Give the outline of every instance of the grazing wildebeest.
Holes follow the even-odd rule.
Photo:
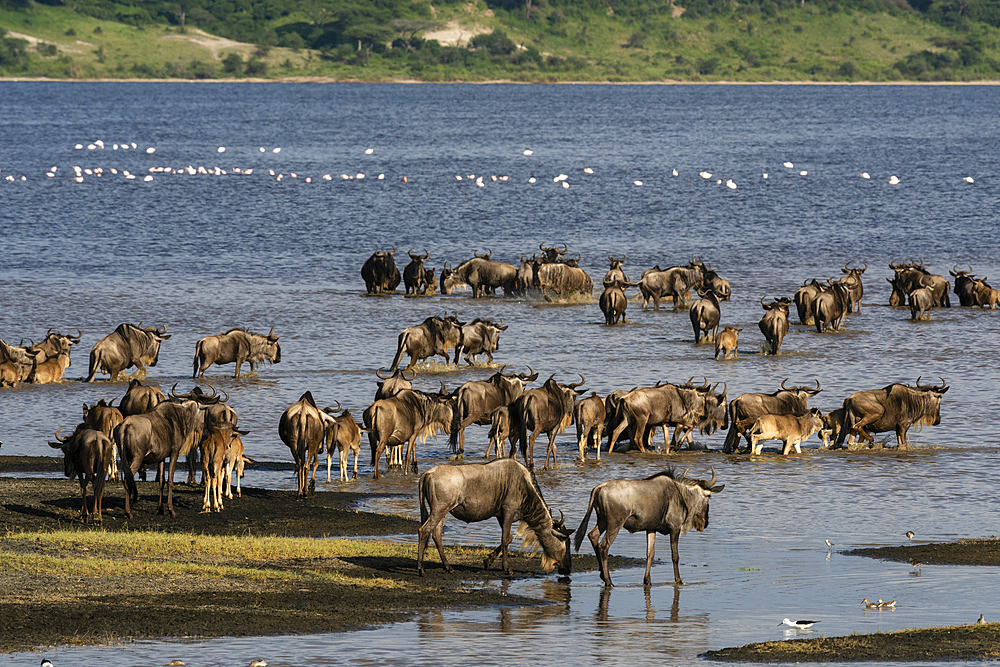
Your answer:
[[[391,397],[405,389],[412,389],[411,380],[416,377],[416,371],[411,369],[412,374],[410,378],[406,378],[406,369],[398,369],[391,375],[386,376],[382,375],[383,368],[380,367],[376,372],[377,377],[382,381],[377,383],[377,390],[374,397],[374,400]]]
[[[379,479],[379,462],[385,449],[406,443],[407,451],[403,471],[407,475],[412,463],[413,473],[418,472],[415,450],[418,437],[424,441],[441,430],[448,434],[453,420],[454,397],[446,392],[443,386],[437,395],[406,389],[393,397],[376,401],[363,411],[363,423],[368,433],[375,479]]]
[[[717,335],[715,346],[715,359],[718,359],[721,353],[723,359],[728,359],[731,353],[734,358],[738,358],[738,334],[744,329],[731,326],[732,325],[726,325],[723,331]]]
[[[635,389],[621,397],[613,413],[609,410],[609,428],[613,428],[609,437],[609,454],[612,450],[620,435],[630,429],[633,446],[643,451],[652,447],[651,438],[657,427],[664,427],[664,444],[667,452],[679,446],[685,432],[689,433],[696,428],[707,434],[727,425],[726,400],[727,389],[717,395],[706,380],[702,386],[692,386],[690,381],[685,385],[665,384]],[[666,429],[671,426],[675,427],[672,438],[668,443]]]
[[[689,314],[694,332],[695,344],[701,343],[704,334],[708,342],[714,342],[717,337],[719,324],[721,316],[719,298],[712,289],[698,291],[701,298],[692,304]]]
[[[812,305],[814,300],[827,289],[824,285],[815,279],[810,282],[804,282],[802,287],[797,290],[793,296],[793,300],[796,305],[799,320],[800,324],[809,325],[814,324],[812,312]]]
[[[503,458],[484,463],[438,465],[421,475],[419,482],[419,499],[421,511],[421,524],[418,534],[418,573],[424,575],[424,554],[429,539],[433,537],[445,571],[452,571],[444,553],[441,538],[444,518],[449,514],[467,523],[497,518],[502,530],[501,543],[484,561],[484,567],[489,568],[495,558],[500,554],[502,570],[508,575],[513,574],[508,562],[508,547],[511,540],[511,526],[516,521],[524,521],[543,550],[542,565],[546,573],[557,567],[560,574],[569,574],[571,569],[570,529],[565,528],[563,517],[556,521],[544,500],[533,474],[516,460]]]
[[[202,512],[219,511],[223,510],[223,485],[229,487],[226,472],[242,457],[243,445],[240,437],[248,432],[238,430],[230,424],[217,424],[208,429],[207,427],[199,446],[201,451],[202,467],[202,477],[205,488]]]
[[[297,499],[304,499],[315,487],[315,474],[319,462],[318,458],[323,449],[327,423],[333,418],[319,410],[310,391],[306,391],[299,400],[282,413],[279,423],[279,438],[289,447],[294,459],[298,485]],[[308,467],[312,465],[312,475],[307,487]]]
[[[113,441],[113,431],[125,418],[119,409],[108,404],[103,398],[96,403],[92,406],[83,405],[83,421],[88,427],[102,432],[111,439],[113,449],[108,474],[109,479],[117,479],[118,471],[117,461],[118,457],[117,447]]]
[[[462,326],[460,340],[455,352],[455,364],[459,365],[459,359],[463,354],[468,366],[478,362],[478,356],[485,353],[489,359],[489,363],[493,363],[493,353],[499,349],[499,335],[501,331],[506,331],[509,325],[504,325],[503,320],[498,324],[487,318],[476,318],[471,322]]]
[[[95,343],[90,354],[89,372],[85,382],[92,382],[98,370],[109,375],[111,382],[115,380],[120,372],[134,366],[145,372],[146,366],[152,367],[156,366],[161,342],[171,337],[165,333],[165,327],[154,328],[150,327],[142,328],[141,323],[137,326],[125,323],[121,324],[112,332]]]
[[[897,264],[891,261],[888,267],[894,270],[894,277],[887,280],[893,288],[889,301],[889,306],[899,306],[904,305],[906,298],[911,291],[920,287],[929,287],[933,293],[935,306],[942,307],[951,307],[949,294],[950,284],[941,275],[931,274],[923,267],[923,263],[907,263]]]
[[[380,294],[394,290],[400,282],[400,274],[395,265],[393,256],[395,252],[395,247],[390,251],[384,251],[376,250],[364,263],[361,270],[361,274],[366,286],[367,294]]]
[[[334,410],[330,408],[324,408],[324,412],[332,417],[331,421],[327,422],[326,444],[328,473],[327,482],[331,482],[332,461],[335,448],[339,453],[340,481],[348,481],[347,466],[349,453],[353,452],[355,459],[352,479],[357,479],[357,469],[360,450],[361,431],[350,412],[344,409],[339,416],[335,414],[342,409],[338,401],[338,408]]]
[[[446,364],[450,362],[450,350],[461,343],[462,327],[467,323],[459,321],[454,315],[443,318],[434,316],[425,319],[421,324],[405,328],[399,335],[396,354],[390,367],[395,372],[404,353],[410,355],[410,360],[405,369],[412,369],[417,362],[435,355],[444,357]]]
[[[679,307],[691,290],[699,288],[703,285],[705,265],[699,259],[692,259],[687,266],[676,266],[663,270],[656,266],[643,272],[639,285],[643,298],[643,310],[647,309],[651,299],[655,310],[659,310],[659,303],[661,299],[672,296],[675,312]]]
[[[244,362],[249,362],[251,374],[255,369],[255,363],[279,363],[281,359],[281,352],[278,339],[273,326],[266,336],[235,328],[218,335],[207,336],[197,341],[193,367],[193,377],[204,377],[205,370],[212,364],[221,365],[236,362],[234,377],[240,377],[240,368]]]
[[[864,266],[860,268],[856,267],[849,267],[847,263],[840,271],[846,275],[842,279],[848,288],[850,305],[848,312],[861,312],[861,303],[864,291],[861,277],[865,272],[867,268],[867,263],[863,262]]]
[[[123,465],[122,472],[126,492],[125,513],[131,518],[131,504],[139,499],[134,476],[142,466],[152,463],[158,464],[170,458],[169,470],[161,475],[158,512],[174,515],[172,503],[173,477],[176,466],[181,456],[185,456],[200,442],[204,428],[204,411],[198,402],[191,400],[179,401],[163,401],[148,413],[127,416],[114,432],[114,438],[119,450]],[[164,490],[167,486],[167,501],[164,507]]]
[[[584,536],[588,535],[599,561],[601,577],[606,586],[613,586],[608,567],[609,549],[623,527],[631,533],[645,530],[647,539],[647,562],[643,581],[644,585],[651,585],[651,565],[654,554],[655,537],[657,533],[669,535],[675,582],[683,585],[679,570],[678,542],[680,536],[692,528],[702,532],[708,525],[709,496],[723,490],[725,485],[715,485],[717,478],[713,468],[710,481],[690,479],[670,469],[643,479],[637,480],[610,480],[597,485],[592,491],[586,514],[575,535],[575,547],[578,552]],[[591,513],[595,510],[597,514],[596,526],[586,534]]]
[[[762,308],[766,311],[759,323],[759,328],[766,340],[765,354],[778,354],[784,337],[789,329],[789,308],[790,300],[786,297],[782,297],[765,305],[763,297],[760,301]]]
[[[929,319],[929,311],[933,306],[933,291],[928,287],[920,287],[910,292],[908,296],[908,301],[911,312],[911,320],[924,320]]]
[[[576,425],[577,437],[580,460],[587,460],[587,446],[592,447],[597,450],[596,458],[600,461],[600,453],[601,441],[606,418],[606,412],[604,400],[595,392],[591,392],[591,396],[578,400],[574,407],[574,414],[573,419]]]
[[[614,326],[620,321],[627,324],[627,319],[625,315],[627,307],[627,297],[625,291],[627,287],[635,286],[632,283],[619,281],[614,281],[609,284],[605,283],[605,288],[599,298],[599,306],[605,317],[607,326]]]
[[[60,351],[53,356],[49,356],[45,361],[37,363],[33,366],[27,379],[28,382],[38,384],[47,384],[60,382],[65,372],[66,368],[70,366],[70,353],[67,351]],[[37,354],[42,357],[42,352]]]
[[[139,379],[132,379],[125,394],[119,402],[119,409],[123,417],[149,412],[166,399],[159,387],[148,385],[143,385]]]
[[[80,424],[71,435],[65,438],[60,438],[58,429],[55,435],[57,442],[49,442],[49,446],[62,450],[64,454],[64,473],[67,478],[77,477],[80,485],[82,497],[81,522],[88,523],[87,493],[87,486],[91,484],[93,491],[93,499],[92,518],[97,523],[102,523],[102,501],[105,481],[113,455],[113,446],[111,440],[102,432],[88,427],[86,424]]]
[[[770,394],[760,393],[745,393],[730,401],[728,415],[730,427],[723,450],[726,454],[737,450],[741,434],[738,424],[747,420],[755,420],[764,414],[787,414],[800,415],[808,410],[808,398],[817,394],[822,390],[817,378],[815,389],[799,385],[786,387],[787,378],[781,382],[781,389]]]
[[[824,425],[823,415],[818,409],[814,408],[802,415],[762,415],[754,420],[746,420],[739,425],[739,429],[747,434],[750,440],[750,453],[758,455],[762,452],[763,442],[770,439],[777,439],[782,441],[782,455],[788,455],[793,446],[797,453],[801,453],[800,443],[813,434],[823,429]]]
[[[609,254],[608,257],[610,263],[610,267],[603,279],[602,284],[606,289],[615,283],[630,284],[630,280],[623,270],[622,267],[623,262],[627,259],[627,255],[623,255],[620,260]]]
[[[510,296],[517,292],[517,275],[518,269],[512,265],[490,259],[490,255],[477,255],[454,268],[446,266],[442,268],[439,280],[441,294],[448,295],[457,287],[467,285],[471,287],[474,298],[479,298],[486,294],[494,294],[497,288],[503,289],[505,296]]]
[[[506,456],[504,443],[511,437],[509,410],[506,406],[496,407],[489,415],[490,423],[491,428],[488,435],[489,441],[486,458],[490,458],[495,447],[497,457],[502,457]],[[510,446],[513,448],[513,441]]]
[[[586,381],[581,373],[581,382],[561,385],[551,376],[541,388],[536,388],[525,391],[508,406],[511,424],[511,431],[516,434],[521,454],[528,468],[533,470],[533,445],[539,433],[546,432],[549,437],[544,469],[548,469],[550,455],[554,466],[556,462],[555,438],[565,430],[572,422],[575,397],[583,393],[579,388]]]
[[[842,279],[835,281],[828,281],[829,288],[814,299],[811,308],[815,326],[818,333],[822,333],[828,329],[838,330],[842,328],[843,321],[851,306],[849,288]]]
[[[473,423],[486,424],[490,423],[489,416],[496,408],[507,406],[523,393],[525,385],[537,379],[538,374],[529,367],[529,374],[504,374],[502,368],[486,380],[466,382],[455,391],[455,405],[450,433],[450,443],[452,451],[464,455],[464,430]]]
[[[940,421],[940,406],[942,395],[950,389],[942,378],[942,385],[921,385],[918,377],[915,387],[893,382],[884,388],[857,392],[846,398],[842,407],[845,411],[844,425],[837,437],[836,444],[839,448],[850,433],[854,433],[874,445],[873,433],[895,431],[900,449],[908,449],[907,432],[911,426],[938,425]]]
[[[405,294],[427,293],[428,281],[423,263],[429,256],[429,252],[425,250],[424,254],[420,255],[415,255],[412,251],[407,251],[411,261],[405,266],[402,274]]]
[[[703,282],[704,286],[712,289],[718,297],[720,301],[729,301],[731,298],[731,287],[729,281],[719,276],[712,268],[710,264],[703,270]]]

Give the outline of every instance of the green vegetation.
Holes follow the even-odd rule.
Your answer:
[[[343,80],[684,81],[972,81],[1000,79],[1000,0],[756,0],[498,0],[463,2],[449,0],[371,0],[367,2],[316,0],[77,0],[71,4],[60,0],[0,0],[0,75],[63,78],[154,78],[329,77]]]

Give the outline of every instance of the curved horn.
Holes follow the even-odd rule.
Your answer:
[[[529,364],[528,368],[529,374],[522,374],[521,376],[525,381],[530,382],[537,380],[538,376],[538,372],[534,371]]]
[[[429,251],[425,250],[427,249],[425,247],[424,253],[421,257],[422,260],[426,260],[429,259]]]
[[[411,249],[407,251],[407,253],[411,260],[416,261],[419,256],[413,254],[412,249]]]
[[[539,245],[539,249],[543,251],[543,252],[547,250],[544,246],[544,242],[540,242]]]
[[[768,305],[767,307],[764,303],[764,297],[761,297],[760,300],[760,304],[764,310],[769,310]]]
[[[327,407],[324,411],[329,412],[332,410],[332,412],[339,412],[342,410],[342,406],[340,402],[335,400],[337,404],[337,408],[335,409],[330,409],[332,408]]]
[[[553,522],[555,526],[559,527],[563,527],[565,524],[565,519],[564,514],[561,509],[560,512],[560,518],[558,522],[554,521]]]
[[[140,329],[140,331],[143,327],[142,326],[142,322],[140,319],[139,323],[136,328]]]
[[[214,385],[210,384],[208,384],[209,387],[212,391],[213,392],[211,396],[207,396],[207,398],[214,398],[218,395],[218,391]]]
[[[709,387],[709,383],[706,376],[703,376],[703,384],[698,388],[703,389],[705,389]]]
[[[275,334],[275,328],[276,327],[272,326],[267,336],[268,339],[275,339],[277,338]]]
[[[721,401],[724,402],[726,398],[728,390],[728,387],[726,382],[724,382],[724,387],[723,391],[721,395]]]
[[[384,380],[388,379],[388,378],[392,377],[391,375],[385,376],[380,373],[385,369],[383,367],[379,367],[375,372],[378,378]]]
[[[170,392],[171,397],[183,399],[184,398],[190,398],[190,392],[187,394],[177,394],[176,389],[177,383],[175,383],[172,388]]]
[[[788,378],[785,378],[781,383],[781,389],[784,390],[789,391],[790,389],[786,387],[786,383]]]
[[[926,388],[920,384],[920,380],[922,377],[923,376],[918,376],[917,381],[916,379],[915,386],[918,388],[922,388],[920,389]]]
[[[408,379],[406,376],[406,369],[404,368],[401,373],[401,377],[405,380],[409,381],[415,378],[417,374],[417,372],[415,368],[411,369],[412,374]]]
[[[82,337],[82,333],[78,328],[77,330],[78,332],[76,337],[75,338],[74,344],[79,343]],[[66,336],[72,341],[74,337],[70,336]]]
[[[62,426],[58,428],[55,434],[55,439],[61,443],[65,442],[72,436],[67,436],[64,438],[60,438],[59,434],[61,430]]]
[[[577,373],[581,379],[581,381],[577,383],[567,383],[567,387],[574,389],[581,386],[585,383],[585,378],[582,373]]]
[[[391,251],[387,251],[387,254],[390,255],[394,255],[396,251],[396,247],[394,246]]]
[[[165,325],[161,325],[155,328],[154,331],[157,335],[162,335],[166,333],[166,330]]]
[[[717,480],[717,477],[713,466],[711,469],[712,475],[711,480],[707,483],[707,487],[710,488],[714,486]]]
[[[616,261],[618,261],[612,256],[614,255],[609,254],[608,256],[609,262],[613,263]]]
[[[560,254],[566,254],[568,251],[568,247],[564,242],[562,251],[560,251]]]
[[[509,324],[505,326],[502,317],[499,324],[500,325],[494,325],[501,331],[505,331],[509,328]]]

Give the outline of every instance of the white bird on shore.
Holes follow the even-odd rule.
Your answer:
[[[737,185],[736,184],[732,179],[727,179],[726,184],[727,188],[732,189],[737,189]]]
[[[915,534],[913,531],[909,530],[905,533],[905,535],[908,539],[909,543],[913,544],[912,543],[912,538],[913,538]]]
[[[537,183],[536,182],[537,179],[535,177],[531,177],[528,179],[528,183],[531,184]]]
[[[785,625],[794,629],[803,630],[809,629],[816,623],[821,621],[809,620],[801,620],[793,621],[786,617],[777,626]]]
[[[826,539],[825,542],[829,548],[830,547],[835,546],[835,543],[834,543],[828,539]]]
[[[153,147],[148,147],[146,150],[147,155],[148,154],[154,154],[156,149]]]
[[[987,624],[986,620],[985,619],[984,614],[981,614],[979,618],[976,622],[977,625],[983,625]]]
[[[704,179],[710,179],[712,176],[711,172],[703,171],[698,174]]]

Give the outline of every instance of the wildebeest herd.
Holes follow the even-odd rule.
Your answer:
[[[486,561],[500,555],[505,571],[512,522],[523,520],[543,550],[546,565],[569,571],[570,530],[550,513],[534,475],[534,442],[540,434],[547,436],[544,470],[556,466],[556,437],[574,424],[579,459],[624,448],[651,451],[656,430],[662,428],[665,454],[693,442],[693,432],[727,431],[722,452],[737,453],[744,438],[750,454],[760,454],[765,440],[780,440],[785,455],[816,433],[824,448],[874,442],[873,433],[895,432],[899,447],[906,449],[909,428],[940,423],[940,403],[948,384],[894,384],[850,394],[839,408],[826,414],[808,407],[808,399],[821,391],[821,385],[781,386],[771,393],[745,393],[729,399],[728,388],[702,380],[614,390],[604,397],[582,389],[586,379],[560,383],[553,374],[537,388],[538,371],[509,372],[502,366],[487,378],[428,393],[412,387],[418,363],[438,355],[448,364],[474,364],[482,354],[492,363],[506,325],[484,317],[462,322],[456,314],[444,314],[402,330],[388,371],[376,370],[379,380],[373,402],[362,410],[360,425],[343,406],[320,408],[309,390],[280,416],[278,432],[294,458],[299,499],[312,491],[321,453],[326,452],[329,482],[334,454],[338,454],[341,479],[347,481],[348,454],[353,453],[356,478],[362,432],[367,434],[375,480],[383,453],[389,466],[417,473],[417,443],[444,431],[457,458],[465,455],[465,430],[474,423],[490,427],[486,458],[496,451],[497,460],[485,464],[443,465],[424,473],[419,480],[421,519],[418,566],[422,574],[426,543],[432,536],[446,568],[440,526],[448,512],[465,522],[497,517],[503,529],[502,543]],[[235,411],[217,391],[163,392],[133,379],[117,407],[103,400],[84,408],[84,419],[71,434],[49,444],[64,451],[66,476],[78,477],[83,495],[82,519],[100,522],[104,482],[120,473],[125,487],[125,512],[129,516],[138,497],[134,476],[153,463],[159,467],[160,511],[172,514],[173,474],[180,458],[188,457],[190,483],[196,480],[192,453],[200,454],[205,511],[221,511],[224,497],[232,498],[231,477],[239,481],[246,458]],[[544,300],[592,297],[593,282],[566,247],[540,244],[541,254],[522,255],[519,266],[495,261],[490,250],[452,267],[445,263],[436,284],[427,251],[413,253],[401,275],[394,263],[395,249],[375,252],[360,270],[369,295],[391,294],[403,279],[406,295],[450,294],[466,285],[476,300],[501,293],[515,298],[537,293]],[[607,552],[620,529],[647,531],[650,560],[656,532],[670,535],[677,582],[677,538],[689,529],[703,530],[708,522],[708,500],[722,485],[669,471],[639,481],[613,480],[596,486],[575,540],[577,550],[587,534],[600,561],[602,579],[610,586]],[[647,268],[635,283],[624,272],[625,257],[611,256],[598,303],[608,327],[626,322],[627,289],[638,286],[644,310],[670,297],[675,311],[688,308],[695,343],[713,342],[716,359],[738,358],[739,327],[722,324],[724,304],[731,296],[731,285],[698,257],[681,266]],[[761,299],[763,354],[778,355],[789,329],[789,308],[794,302],[800,322],[821,332],[843,328],[846,317],[862,308],[864,266],[843,266],[841,278],[807,281],[792,295]],[[48,331],[41,343],[15,346],[0,340],[0,384],[59,382],[69,364],[70,349],[82,338]],[[155,367],[167,329],[124,323],[93,345],[86,382],[102,371],[116,381],[125,369]],[[237,378],[244,362],[251,366],[282,361],[275,328],[265,335],[236,328],[196,342],[192,376],[202,378],[211,365],[234,363]],[[914,262],[892,263],[890,306],[909,303],[912,319],[925,318],[932,307],[950,307],[949,282]],[[956,267],[951,272],[961,306],[997,308],[1000,296],[984,279]],[[93,507],[87,507],[86,486],[93,485]],[[585,532],[592,512],[597,512],[597,526]]]

